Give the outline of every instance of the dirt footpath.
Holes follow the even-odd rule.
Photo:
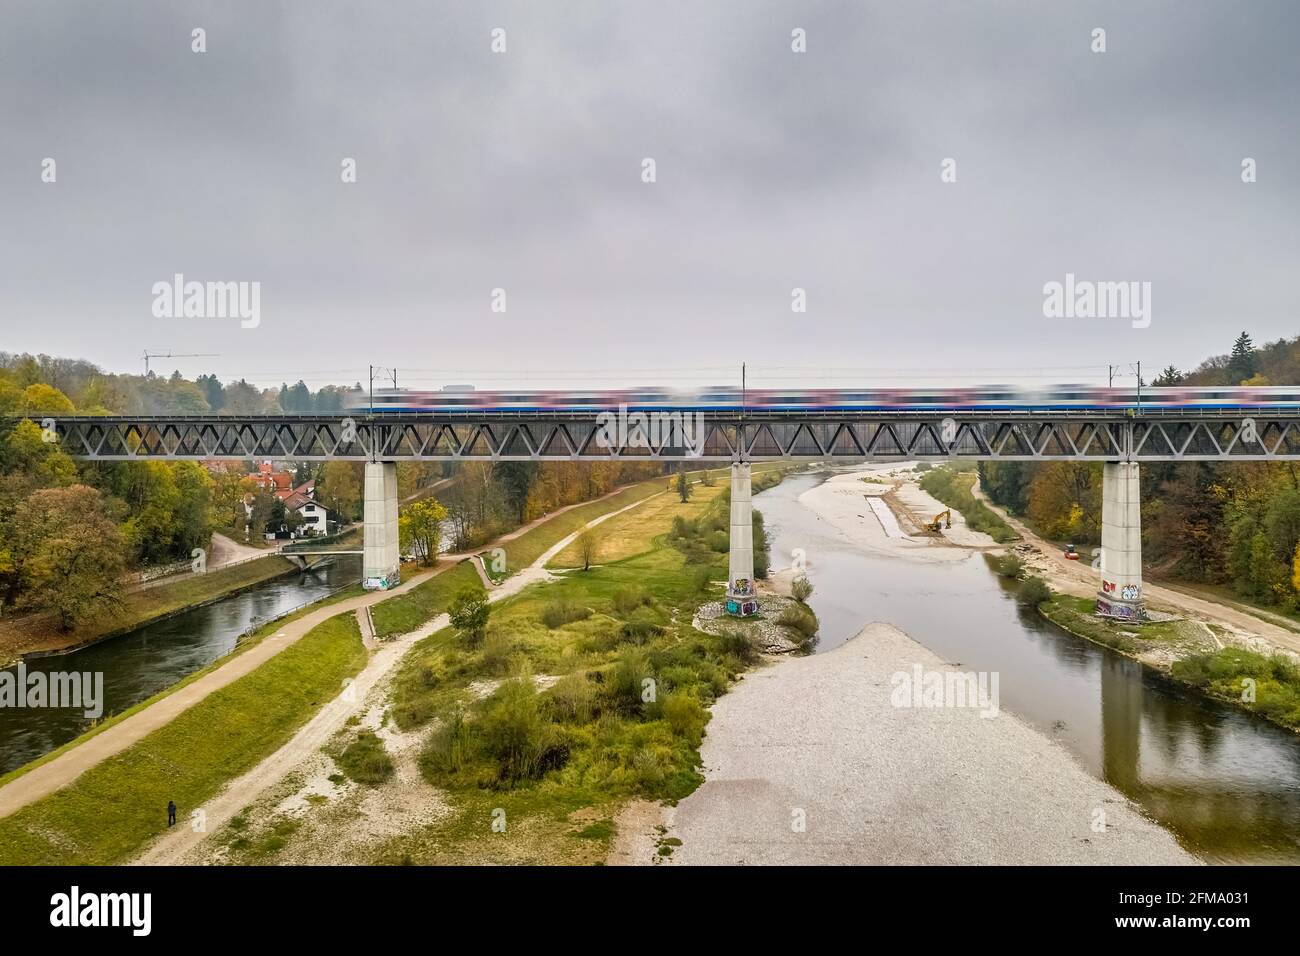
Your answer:
[[[1190,588],[1178,590],[1144,581],[1143,592],[1148,608],[1219,626],[1242,643],[1249,645],[1260,642],[1295,653],[1300,653],[1300,633],[1250,613],[1190,592]],[[972,492],[1008,523],[1037,553],[1024,556],[1032,573],[1043,578],[1054,590],[1080,597],[1096,597],[1099,585],[1099,572],[1091,567],[1091,557],[1086,555],[1077,561],[1066,560],[1060,547],[1042,538],[1026,525],[989,500],[976,480]]]
[[[372,801],[369,812],[361,804],[329,835],[336,852],[348,847],[363,847],[381,835],[391,837],[392,818],[385,822],[384,815],[402,807],[405,818],[420,819],[440,811],[440,799],[415,771],[413,751],[420,734],[402,735],[391,729],[385,733],[402,738],[394,741],[399,771],[394,788],[380,796],[358,793],[356,788],[330,786],[328,761],[319,751],[356,715],[363,724],[377,730],[389,696],[390,680],[407,651],[419,641],[450,624],[444,612],[415,631],[381,644],[343,694],[328,703],[281,748],[231,783],[200,808],[205,814],[205,833],[196,833],[189,827],[175,827],[165,832],[134,863],[150,865],[202,864],[219,859],[219,849],[206,841],[234,817],[277,785],[289,791],[270,809],[273,813],[290,806],[302,817],[319,806],[326,811],[338,797],[349,796]],[[579,535],[582,528],[553,545],[528,567],[488,591],[491,602],[512,596],[530,585],[553,577],[544,565]],[[589,521],[583,528],[595,526],[653,499],[654,495]],[[306,783],[285,788],[285,778]],[[304,862],[325,862],[315,858]]]

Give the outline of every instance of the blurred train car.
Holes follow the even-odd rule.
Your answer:
[[[531,412],[565,412],[633,410],[793,412],[948,411],[956,412],[1043,411],[1241,410],[1246,409],[1300,410],[1300,388],[1294,387],[1134,387],[1117,388],[1086,385],[1063,385],[1029,389],[1009,384],[950,388],[794,389],[738,389],[731,385],[688,389],[641,388],[600,390],[474,390],[464,385],[437,391],[405,390],[380,390],[372,397],[355,393],[349,401],[350,409],[382,413]]]

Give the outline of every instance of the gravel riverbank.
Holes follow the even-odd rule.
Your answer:
[[[957,671],[896,628],[873,623],[842,647],[813,657],[790,659],[751,674],[716,703],[701,754],[707,782],[664,816],[668,837],[683,841],[663,862],[698,864],[1182,864],[1197,862],[1166,831],[1146,818],[1117,791],[1090,775],[1064,749],[1004,710],[990,719],[973,707],[900,707],[891,703],[896,673]],[[629,862],[653,862],[648,851],[658,842],[628,833]]]

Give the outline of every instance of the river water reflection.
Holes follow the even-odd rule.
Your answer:
[[[1013,586],[993,573],[979,552],[962,562],[931,564],[872,553],[854,545],[797,499],[829,475],[794,475],[754,498],[772,536],[772,568],[789,567],[793,548],[804,548],[815,592],[810,602],[822,622],[819,653],[841,645],[873,620],[899,627],[948,662],[959,663],[964,671],[999,671],[1001,704],[1070,750],[1084,766],[1136,801],[1153,818],[1169,828],[1186,848],[1210,862],[1300,863],[1300,737],[1169,683],[1124,656],[1076,637],[1015,604]]]
[[[194,609],[67,655],[37,659],[26,664],[26,671],[102,672],[104,685],[104,717],[121,712],[224,656],[234,648],[238,636],[255,623],[264,622],[360,579],[360,556],[343,555],[312,571],[273,579],[209,605]],[[82,734],[92,723],[80,709],[24,709],[0,707],[0,774],[20,766]]]

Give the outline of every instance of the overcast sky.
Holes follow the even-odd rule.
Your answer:
[[[1063,381],[1096,381],[1107,362],[1190,367],[1248,329],[1259,342],[1300,333],[1300,4],[1277,2],[682,2],[235,2],[0,0],[0,348],[86,358],[114,371],[139,371],[142,349],[220,354],[153,365],[269,383],[357,381],[370,363],[397,366],[404,385],[732,380],[742,360],[770,379],[822,381],[810,368],[950,370],[963,381],[1018,379],[1014,369]],[[1124,318],[1044,318],[1043,285],[1069,273],[1086,280],[1151,282],[1151,326],[1140,329]],[[260,325],[244,330],[236,319],[154,317],[152,285],[178,273],[189,279],[261,283]],[[1242,183],[1242,158],[1257,160],[1258,182]],[[357,183],[341,182],[343,158],[356,159]],[[807,313],[791,312],[793,288],[806,289]],[[207,53],[191,52],[193,28],[206,30]],[[791,51],[793,29],[806,30],[807,53]],[[944,159],[956,160],[957,182],[940,181]],[[507,312],[491,311],[494,288],[505,288]],[[492,52],[492,29],[505,30],[506,53]],[[1095,27],[1106,29],[1106,53],[1092,52]],[[45,157],[56,160],[56,182],[41,182]],[[642,182],[644,158],[655,159],[657,182]]]

